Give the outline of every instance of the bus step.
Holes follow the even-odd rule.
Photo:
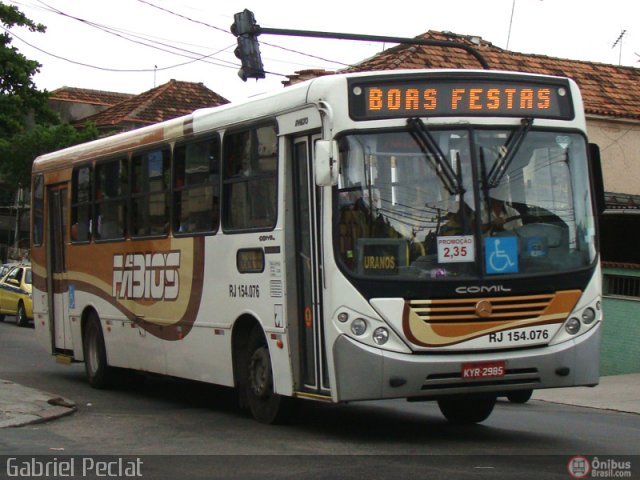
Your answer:
[[[67,355],[55,355],[56,363],[60,364],[69,365],[72,363],[72,357]]]

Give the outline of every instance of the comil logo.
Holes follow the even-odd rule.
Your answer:
[[[580,456],[576,456],[571,458],[568,464],[568,470],[570,474],[573,478],[581,479],[587,477],[591,470],[590,462],[586,457]]]
[[[113,256],[113,270],[112,295],[119,299],[130,299],[175,300],[179,293],[179,281],[180,251],[171,251],[169,252],[143,253],[131,253],[123,255],[118,254]]]

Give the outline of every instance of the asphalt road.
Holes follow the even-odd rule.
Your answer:
[[[19,328],[11,322],[0,323],[0,378],[55,393],[75,401],[78,409],[76,414],[47,423],[0,430],[0,462],[7,455],[112,455],[145,456],[147,478],[263,478],[265,474],[281,478],[427,478],[471,478],[568,478],[567,464],[574,455],[589,455],[601,458],[634,458],[636,469],[640,471],[640,415],[629,414],[536,401],[521,405],[500,401],[490,418],[481,424],[470,426],[452,426],[445,421],[435,403],[409,403],[401,400],[364,402],[336,406],[304,402],[291,425],[268,426],[257,423],[236,407],[234,390],[167,378],[130,376],[115,390],[103,391],[91,389],[85,381],[83,365],[59,366],[36,342],[33,328]],[[4,467],[0,463],[0,479]]]

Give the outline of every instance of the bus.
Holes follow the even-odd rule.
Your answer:
[[[198,110],[186,116],[43,155],[34,161],[32,183],[32,255],[34,320],[38,339],[60,362],[84,362],[89,383],[99,389],[109,385],[120,368],[234,387],[240,403],[261,423],[282,421],[300,399],[337,403],[379,399],[435,400],[448,422],[477,424],[490,416],[498,397],[537,389],[598,384],[602,313],[596,216],[602,191],[598,149],[588,143],[582,100],[576,84],[567,78],[497,71],[410,70],[324,76],[235,104]]]

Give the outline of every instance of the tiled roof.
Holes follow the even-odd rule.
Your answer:
[[[502,49],[478,37],[459,35],[447,32],[428,31],[416,38],[439,40],[452,40],[473,46],[485,57],[491,69],[546,74],[570,77],[577,82],[582,92],[586,112],[591,114],[624,118],[640,119],[640,69],[635,68],[556,58],[541,55],[523,54]],[[471,55],[460,49],[402,44],[384,51],[356,65],[341,71],[340,73],[363,71],[430,68],[478,69],[482,68],[478,61]],[[306,78],[312,75],[329,74],[333,72],[302,71],[290,77],[291,83],[299,81],[298,77]]]
[[[135,96],[130,94],[97,90],[69,87],[64,86],[50,93],[49,99],[66,102],[81,103],[105,106],[111,106]]]
[[[157,123],[191,113],[196,109],[227,104],[228,100],[207,88],[201,83],[197,83],[172,80],[160,86],[121,102],[103,111],[83,119],[82,123],[93,122],[98,126],[114,126],[124,124],[133,124],[139,126]]]

